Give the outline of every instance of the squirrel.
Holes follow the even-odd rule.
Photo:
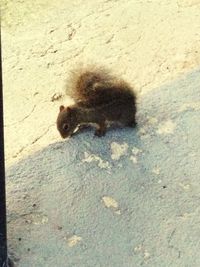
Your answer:
[[[67,107],[60,105],[59,112],[57,119],[57,128],[62,138],[66,138],[72,136],[76,128],[86,125],[95,124],[96,128],[95,135],[100,137],[105,135],[108,121],[118,123],[124,126],[132,127],[136,127],[136,95],[132,87],[127,83],[125,81],[114,76],[107,70],[101,67],[92,66],[88,68],[80,69],[73,71],[71,77],[71,90],[66,93],[74,99],[75,104]]]

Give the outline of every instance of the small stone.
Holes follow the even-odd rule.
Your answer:
[[[138,147],[133,147],[132,151],[132,155],[133,153],[135,156],[142,152],[143,151],[137,148]]]
[[[102,199],[104,203],[107,208],[118,208],[118,204],[116,200],[108,196],[104,196]]]
[[[131,156],[130,159],[134,164],[138,164],[136,163],[138,162],[136,157],[135,156]]]
[[[152,173],[158,175],[160,174],[160,169],[157,167],[156,167],[152,169]]]
[[[124,142],[125,143],[120,144],[115,142],[112,142],[111,145],[111,158],[114,160],[119,160],[120,158],[121,157],[127,153],[128,148],[128,144]]]
[[[82,240],[82,238],[80,236],[75,235],[71,236],[69,239],[68,237],[67,243],[68,241],[68,246],[71,247],[75,246],[76,244]]]
[[[118,215],[121,215],[121,211],[119,210],[118,210],[114,212]]]
[[[179,186],[186,191],[190,190],[191,185],[189,184],[187,184],[179,183]]]
[[[150,257],[150,253],[146,250],[144,252],[144,258],[145,260],[149,258]]]
[[[137,253],[142,251],[142,245],[141,244],[139,245],[134,248],[134,252],[136,252]]]

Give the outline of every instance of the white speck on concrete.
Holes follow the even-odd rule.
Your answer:
[[[143,151],[137,148],[138,147],[133,147],[132,152],[132,154],[137,155]]]
[[[114,142],[112,142],[111,145],[111,158],[114,160],[119,160],[120,158],[121,157],[127,153],[128,148],[128,144],[126,143],[121,144]]]
[[[48,223],[48,217],[44,215],[31,213],[32,214],[29,214],[25,216],[26,220],[26,223],[36,225],[43,225]]]
[[[111,197],[108,196],[104,196],[102,199],[104,203],[107,208],[116,208],[114,209],[118,208],[118,204],[116,200]]]
[[[132,152],[133,155],[130,156],[130,160],[135,164],[139,163],[138,162],[137,154],[138,156],[141,152],[142,154],[142,150],[136,147],[133,147]]]
[[[154,167],[152,170],[152,173],[158,175],[160,174],[160,169],[158,167]]]
[[[144,252],[144,259],[146,260],[150,257],[150,253],[146,250]]]
[[[175,126],[176,126],[174,122],[173,123],[170,119],[160,124],[158,128],[157,133],[161,135],[164,134],[162,135],[172,134],[174,132]]]
[[[118,215],[121,215],[121,211],[119,210],[118,210],[114,212]]]
[[[188,184],[179,183],[180,187],[186,191],[189,191],[191,187],[191,186],[192,185]]]
[[[48,223],[48,218],[46,217],[42,217],[40,221],[35,221],[34,224],[37,225],[42,225]]]
[[[131,157],[130,155],[130,159],[134,164],[138,164],[136,163],[138,162],[137,157],[136,157],[132,155]]]
[[[96,162],[98,163],[98,167],[103,168],[101,169],[106,169],[110,168],[110,165],[108,161],[103,161],[102,158],[94,154],[90,154],[86,152],[84,152],[84,154],[85,158],[81,161],[83,162],[87,162],[88,163],[92,162]]]
[[[140,244],[134,248],[134,252],[138,254],[142,254],[144,258],[144,260],[145,260],[149,259],[150,255],[150,253],[144,248],[142,244]]]
[[[140,244],[134,248],[134,252],[137,253],[142,251],[142,245]]]
[[[71,237],[67,239],[67,242],[69,247],[73,247],[74,246],[78,244],[76,243],[79,243],[82,239],[80,236],[75,235],[71,236]]]

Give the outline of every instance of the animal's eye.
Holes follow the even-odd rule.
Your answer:
[[[63,130],[66,130],[64,131],[68,130],[69,126],[69,125],[65,123],[64,125],[63,123]]]

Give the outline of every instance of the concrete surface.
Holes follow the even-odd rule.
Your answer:
[[[133,0],[110,1],[104,0],[87,1],[79,0],[74,1],[60,0],[11,1],[2,0],[2,32],[4,71],[5,123],[6,147],[6,159],[7,165],[13,164],[24,157],[60,139],[54,126],[59,104],[64,103],[64,98],[52,103],[52,95],[63,93],[65,84],[69,71],[75,64],[80,62],[87,63],[96,62],[110,68],[128,81],[135,85],[136,90],[143,94],[199,66],[200,62],[200,0],[180,0],[176,1],[162,0],[149,1]]]
[[[196,71],[180,80],[152,91],[143,98],[139,107],[138,120],[139,124],[137,129],[112,129],[101,139],[93,137],[93,132],[89,130],[63,142],[59,141],[20,161],[7,169],[8,199],[8,228],[11,248],[19,259],[19,266],[35,266],[39,267],[50,266],[83,267],[101,266],[118,267],[140,266],[157,267],[196,267],[200,266],[200,191],[199,178],[200,168],[199,161],[200,155],[199,142],[200,126],[199,122],[200,110],[200,71]]]
[[[105,266],[136,267],[140,266],[157,267],[200,267],[200,249],[199,236],[200,232],[199,185],[199,125],[198,121],[200,110],[200,0],[171,1],[167,0],[143,1],[61,1],[9,1],[3,0],[1,4],[2,21],[4,104],[8,214],[8,233],[10,250],[15,258],[19,267],[40,267],[47,266],[82,267]],[[92,62],[107,66],[134,85],[139,95],[138,129],[111,129],[103,139],[93,138],[93,132],[88,130],[68,140],[62,141],[56,129],[55,124],[59,105],[70,101],[65,97],[65,81],[72,66],[80,62]]]

